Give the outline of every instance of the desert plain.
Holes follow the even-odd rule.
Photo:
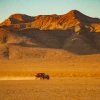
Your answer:
[[[74,10],[62,15],[55,15],[57,14],[49,15],[30,16],[23,14],[14,14],[8,17],[5,21],[0,24],[0,100],[100,100],[100,18],[93,18],[86,15],[76,10]],[[40,72],[46,73],[50,76],[50,80],[41,80],[35,79],[34,75]]]
[[[33,64],[31,60],[22,61],[2,61],[1,65],[0,66],[1,70],[0,68],[0,100],[44,100],[100,100],[100,71],[99,62],[96,60],[91,61],[91,64],[88,60],[86,63],[86,59],[80,57],[79,60],[76,56],[77,59],[73,60],[73,62],[69,62],[73,59],[70,58],[70,60],[65,62],[60,62],[60,61],[55,63],[55,61],[50,63],[50,61],[44,61],[47,63],[45,63],[41,61],[33,61]],[[49,74],[50,76],[50,80],[39,80],[34,78],[35,73],[37,73],[38,72],[44,72]],[[95,55],[95,58],[99,56],[97,55]],[[92,55],[93,57],[94,59],[94,55]],[[82,58],[82,62],[81,60]],[[6,70],[5,68],[6,66]]]

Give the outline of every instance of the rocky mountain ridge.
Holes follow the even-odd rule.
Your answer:
[[[67,51],[72,53],[75,54],[81,55],[88,54],[100,53],[100,19],[96,18],[92,18],[83,14],[80,12],[76,10],[73,10],[63,15],[55,15],[57,14],[49,15],[44,15],[34,16],[34,17],[23,14],[15,14],[10,16],[10,17],[0,24],[0,45],[3,45],[1,46],[0,47],[1,55],[3,55],[5,57],[11,58],[12,52],[18,52],[15,50],[17,49],[10,49],[13,48],[19,48],[18,51],[21,56],[21,54],[20,52],[24,51],[22,56],[26,55],[28,55],[24,57],[31,57],[29,56],[35,53],[36,52],[31,52],[36,48],[44,48],[44,52],[46,48],[52,49],[61,50]],[[41,53],[38,49],[37,55]],[[46,56],[46,52],[42,55],[45,56]],[[15,54],[17,53],[14,54],[14,56],[19,56]],[[29,53],[28,51],[29,49]]]

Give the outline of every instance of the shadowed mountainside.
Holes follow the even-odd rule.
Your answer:
[[[60,52],[62,52],[63,49],[65,54],[67,51],[71,53],[80,55],[89,54],[96,54],[100,53],[100,19],[96,18],[92,18],[83,14],[80,12],[76,10],[73,10],[68,13],[63,15],[42,15],[36,16],[34,17],[23,14],[15,14],[10,16],[10,17],[0,24],[0,52],[1,50],[0,54],[2,57],[9,58],[15,58],[11,56],[13,55],[14,56],[19,55],[19,57],[22,53],[23,51],[23,55],[27,55],[26,58],[28,58],[34,54],[36,52],[33,52],[35,48],[42,49],[40,48],[44,49],[41,51],[45,52],[47,48],[48,50],[49,48],[49,52],[53,51],[50,49],[55,49]],[[20,50],[18,51],[19,53],[18,54],[14,53],[16,50]],[[39,50],[36,53],[37,55],[41,53]],[[42,53],[43,55],[41,56],[46,56],[46,53]],[[58,52],[58,56],[59,58],[59,54]],[[20,49],[15,49],[18,48]],[[35,57],[34,55],[33,58]],[[6,53],[6,57],[5,55]]]

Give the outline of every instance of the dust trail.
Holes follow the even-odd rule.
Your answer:
[[[33,77],[0,77],[0,80],[35,80],[37,78]]]

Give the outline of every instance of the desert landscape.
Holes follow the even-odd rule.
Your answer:
[[[88,16],[81,12],[77,10],[73,10],[61,15],[53,14],[49,15],[45,15],[31,16],[25,14],[17,13],[11,15],[6,19],[0,23],[0,100],[57,100],[100,100],[100,19]],[[49,75],[51,79],[47,80],[36,79],[35,74],[38,73],[45,73]]]
[[[100,19],[98,18],[94,18],[87,16],[79,11],[75,10],[72,10],[67,13],[62,15],[48,15],[30,16],[23,14],[14,14],[0,24],[0,75],[1,77],[10,76],[27,76],[25,77],[33,76],[37,72],[45,72],[49,74],[54,77],[57,76],[61,76],[63,77],[68,76],[94,77],[98,77],[100,76],[99,72],[100,66],[100,33]]]
[[[49,80],[20,80],[4,81],[0,81],[0,100],[29,100],[27,99],[34,100],[62,100],[60,99],[65,100],[99,100],[100,98],[100,78],[86,78],[77,77],[79,78],[71,77],[65,77],[61,78],[53,78]]]

